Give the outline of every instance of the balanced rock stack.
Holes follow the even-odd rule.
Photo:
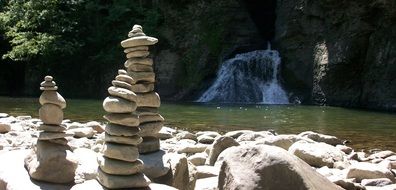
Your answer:
[[[138,116],[135,112],[136,108],[137,95],[133,92],[132,92],[128,86],[131,86],[133,79],[129,76],[125,70],[119,70],[115,80],[111,83],[114,85],[108,88],[109,97],[104,100],[103,105],[104,110],[109,113],[103,117],[110,123],[106,125],[105,132],[105,141],[102,152],[104,154],[98,156],[98,162],[99,166],[98,171],[98,181],[105,187],[110,189],[127,188],[137,188],[146,187],[150,184],[150,180],[142,173],[143,167],[143,163],[139,158],[138,145],[144,140],[138,134],[140,130],[139,127],[139,120]]]
[[[158,39],[144,35],[141,25],[134,25],[132,31],[130,31],[128,35],[129,39],[122,41],[120,45],[124,48],[124,53],[126,53],[127,60],[124,65],[126,67],[128,76],[132,78],[130,85],[130,90],[134,92],[137,96],[137,108],[136,112],[139,116],[140,130],[139,135],[143,138],[143,142],[138,145],[139,152],[143,154],[158,151],[160,148],[160,142],[157,136],[163,125],[164,118],[158,113],[158,109],[160,106],[160,98],[158,93],[154,92],[155,75],[153,67],[153,59],[148,57],[149,53],[149,46],[157,43]]]
[[[74,135],[66,132],[66,127],[61,124],[63,119],[63,113],[62,109],[66,108],[66,102],[62,96],[57,91],[58,87],[51,76],[45,76],[45,81],[42,82],[40,88],[43,92],[40,97],[39,101],[42,106],[39,110],[39,117],[43,123],[37,129],[42,131],[39,134],[36,148],[25,158],[25,165],[29,172],[29,174],[33,179],[55,183],[66,183],[73,182],[76,168],[77,168],[77,162],[70,148],[67,144],[68,142],[64,137],[72,136]]]

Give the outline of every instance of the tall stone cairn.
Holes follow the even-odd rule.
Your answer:
[[[125,63],[126,70],[119,70],[118,74],[112,82],[112,86],[108,88],[109,97],[104,100],[103,105],[104,110],[109,113],[103,117],[109,122],[105,129],[105,142],[102,153],[98,158],[99,167],[98,170],[98,181],[105,187],[110,189],[127,188],[140,188],[149,186],[150,181],[142,172],[144,163],[139,159],[139,152],[151,152],[159,149],[159,140],[153,136],[162,128],[163,117],[158,114],[158,108],[160,104],[159,95],[153,91],[154,87],[155,77],[152,66],[153,62],[151,58],[146,58],[149,54],[148,49],[148,45],[153,45],[159,41],[155,38],[145,36],[140,25],[135,25],[129,35],[130,38],[121,42],[121,44],[128,59]]]
[[[66,126],[61,124],[64,116],[62,109],[66,108],[66,101],[57,91],[58,88],[53,80],[53,76],[45,76],[40,88],[43,92],[38,100],[42,106],[39,110],[39,116],[42,122],[38,128],[40,131],[36,147],[25,159],[25,165],[30,175],[33,179],[55,183],[69,183],[74,181],[75,171],[77,167],[77,160],[74,156],[70,148],[67,144],[68,142],[64,137],[73,136],[73,134],[66,132]]]
[[[133,80],[131,85],[131,89],[137,96],[137,113],[139,116],[140,130],[139,135],[143,138],[143,142],[138,145],[139,151],[142,154],[154,152],[160,150],[160,142],[157,136],[163,125],[164,119],[158,112],[158,108],[160,107],[160,98],[158,93],[154,92],[155,75],[153,67],[153,59],[148,57],[149,53],[148,46],[156,44],[159,41],[155,38],[146,36],[143,32],[141,25],[134,25],[132,31],[130,31],[128,35],[129,39],[122,41],[120,45],[124,48],[124,53],[126,53],[127,60],[124,65],[126,68],[128,74]]]

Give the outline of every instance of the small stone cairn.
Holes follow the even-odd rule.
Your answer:
[[[67,144],[69,142],[64,137],[72,136],[74,135],[66,132],[66,126],[61,124],[64,116],[62,109],[66,108],[66,101],[57,91],[58,88],[53,80],[53,76],[45,76],[40,88],[43,92],[40,97],[39,101],[42,106],[39,110],[39,116],[42,122],[38,128],[41,132],[39,134],[36,148],[25,158],[25,165],[31,177],[37,180],[55,183],[66,183],[73,182],[76,168],[77,168],[77,162],[70,148]]]
[[[146,36],[143,32],[141,26],[135,25],[132,30],[128,35],[129,39],[122,41],[121,44],[128,60],[125,63],[126,70],[119,70],[118,74],[112,82],[112,86],[108,88],[109,97],[104,100],[103,105],[104,110],[109,113],[103,117],[109,122],[105,129],[105,141],[102,153],[98,158],[98,181],[105,187],[110,189],[127,188],[140,188],[149,186],[150,181],[142,172],[144,163],[139,159],[139,153],[145,153],[159,150],[159,140],[155,136],[162,127],[163,120],[162,116],[158,114],[158,108],[160,104],[159,94],[153,92],[154,88],[155,76],[152,65],[153,63],[152,59],[147,57],[149,55],[148,46],[153,45],[159,41],[155,38]]]

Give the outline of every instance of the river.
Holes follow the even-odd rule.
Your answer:
[[[208,104],[163,102],[161,106],[160,112],[166,120],[166,125],[178,128],[192,131],[203,130],[213,130],[221,132],[240,129],[265,130],[272,129],[281,134],[290,133],[298,133],[309,130],[321,133],[333,135],[352,141],[349,145],[358,150],[364,149],[366,150],[374,148],[387,149],[396,151],[396,114],[363,110],[329,107],[294,105],[224,105]],[[102,117],[104,113],[102,106],[102,100],[88,100],[68,99],[65,111],[65,118],[75,121],[85,122],[93,120],[104,121]],[[38,102],[38,98],[18,98],[0,97],[0,111],[14,116],[25,115],[30,115],[34,117],[38,117],[38,110],[40,106]]]

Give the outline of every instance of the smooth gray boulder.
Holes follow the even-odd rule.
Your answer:
[[[323,190],[332,190],[343,189],[328,180],[323,176],[315,171],[307,164],[299,158],[292,155],[283,149],[278,147],[265,145],[249,146],[243,145],[229,148],[223,152],[226,155],[220,169],[218,188],[222,190],[250,189],[251,190],[266,189],[270,190],[274,189],[279,190],[288,190],[292,189],[301,190],[314,190],[318,189]]]

